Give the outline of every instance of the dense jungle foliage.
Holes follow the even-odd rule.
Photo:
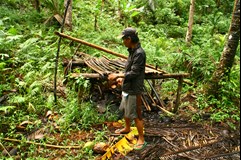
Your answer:
[[[234,0],[202,0],[195,3],[193,34],[191,45],[187,45],[185,41],[189,15],[190,0],[102,0],[74,0],[72,14],[73,27],[71,31],[64,29],[64,33],[126,55],[126,49],[117,37],[125,27],[130,26],[137,28],[142,45],[147,54],[147,63],[155,65],[170,73],[190,73],[190,77],[186,80],[194,85],[183,84],[182,94],[191,92],[197,96],[196,106],[197,112],[186,111],[191,114],[190,121],[197,122],[203,122],[202,113],[211,113],[208,123],[223,123],[234,129],[239,128],[240,114],[240,46],[238,46],[233,67],[227,81],[222,82],[219,99],[206,94],[203,89],[209,81],[219,62],[225,44],[231,21],[234,4]],[[63,58],[71,58],[78,45],[67,40],[62,40],[61,44],[58,71],[58,89],[64,88],[66,97],[59,96],[57,105],[55,105],[53,91],[55,62],[58,42],[59,37],[53,33],[60,30],[61,26],[53,16],[57,14],[64,16],[64,1],[52,0],[41,0],[40,13],[35,9],[32,1],[12,0],[0,1],[0,119],[0,139],[6,137],[24,139],[26,135],[16,134],[16,126],[25,121],[35,122],[28,125],[27,130],[31,131],[43,125],[40,120],[48,110],[54,111],[61,117],[58,123],[62,134],[67,134],[76,129],[90,129],[91,124],[117,120],[117,116],[109,112],[99,115],[95,108],[95,103],[83,101],[78,104],[76,88],[83,86],[86,90],[86,96],[88,96],[89,81],[80,78],[76,81],[63,86],[64,79],[62,62]],[[173,83],[173,79],[162,84],[162,96],[170,96],[169,94],[176,91],[176,87]],[[78,50],[92,55],[99,56],[106,54],[89,47],[81,45]],[[35,146],[28,148],[28,153],[21,152],[21,156],[38,157],[34,154]],[[85,149],[80,157],[93,157],[91,151]],[[96,141],[100,140],[105,132],[96,132]],[[53,141],[55,139],[47,138],[42,142]],[[181,104],[181,108],[190,104]],[[56,132],[53,128],[49,132]],[[73,158],[70,154],[68,158]]]

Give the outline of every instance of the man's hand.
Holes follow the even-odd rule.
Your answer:
[[[117,78],[116,83],[117,81],[117,84],[121,86],[123,81],[123,78]]]
[[[122,73],[114,74],[116,73],[112,74],[109,74],[108,76],[108,80],[113,81],[117,79],[118,78],[124,78],[124,74]]]
[[[108,75],[108,79],[109,87],[110,85],[112,89],[116,89],[114,88],[121,86],[123,81],[124,76],[124,74],[110,74]],[[123,78],[119,78],[122,77],[123,77]]]
[[[113,81],[117,79],[117,77],[118,79],[117,74],[109,74],[108,76],[108,80]]]

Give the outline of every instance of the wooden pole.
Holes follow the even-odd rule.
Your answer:
[[[163,100],[161,99],[160,98],[154,87],[152,86],[151,82],[148,81],[150,80],[146,80],[151,88],[154,92],[158,101],[159,101],[160,104],[164,109],[165,105],[165,104]]]
[[[141,97],[141,99],[142,101],[147,110],[147,111],[151,111],[151,108],[145,98],[143,94]]]
[[[145,75],[145,79],[160,79],[171,78],[175,78],[179,79],[180,77],[182,78],[186,76],[186,74],[166,74],[158,75],[152,76],[154,75],[147,75],[149,74]],[[75,77],[83,76],[85,78],[104,78],[104,77],[97,73],[72,73],[71,76],[77,78]],[[118,76],[116,77],[120,78],[124,78],[124,74],[118,74]]]
[[[164,74],[160,75],[147,75],[146,74],[145,79],[160,79],[171,78],[175,78],[180,79],[178,78],[183,78],[183,75],[182,74],[178,75],[179,74]],[[105,78],[98,73],[72,73],[71,76],[75,78],[78,77],[83,76],[85,78]],[[116,77],[120,78],[124,78],[124,74],[118,74],[118,76]]]
[[[56,106],[57,103],[57,92],[56,94],[57,90],[57,75],[58,63],[60,48],[62,37],[60,37],[58,43],[58,47],[56,55],[55,63],[54,82],[54,100]],[[68,0],[64,15],[64,16],[61,29],[61,33],[63,32],[64,28],[65,20],[67,12],[67,10],[71,0]]]
[[[180,93],[182,89],[183,79],[181,76],[178,81],[178,87],[177,91],[176,100],[175,106],[173,111],[175,114],[178,110],[179,105],[180,101]]]
[[[110,50],[99,46],[85,41],[71,36],[67,35],[63,33],[57,32],[55,32],[55,34],[61,37],[77,42],[88,46],[94,48],[105,52],[116,56],[124,59],[127,59],[127,56],[121,54]],[[157,68],[151,65],[147,64],[146,65],[146,66],[152,69],[159,71],[163,73],[167,73],[164,71],[159,69],[155,69]]]
[[[118,57],[122,58],[127,59],[127,56],[117,53],[105,48],[99,46],[88,42],[74,37],[67,35],[63,33],[57,32],[55,32],[55,34],[63,38],[64,38],[80,43],[96,49],[103,51],[107,53],[109,53]]]

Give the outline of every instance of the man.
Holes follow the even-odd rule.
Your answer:
[[[144,84],[146,57],[145,51],[142,49],[136,29],[129,27],[124,29],[119,37],[121,37],[124,45],[128,48],[129,55],[128,56],[127,62],[125,66],[125,71],[124,75],[118,74],[110,74],[108,77],[109,80],[116,80],[119,84],[122,83],[122,100],[120,105],[120,109],[123,109],[124,113],[125,127],[122,129],[116,130],[115,133],[120,134],[126,133],[130,132],[131,122],[134,119],[138,132],[138,138],[137,143],[134,147],[135,150],[139,150],[145,147],[146,143],[144,139],[143,127],[143,123],[141,105],[142,101],[141,100],[141,95],[143,90]],[[125,78],[118,78],[123,77]]]

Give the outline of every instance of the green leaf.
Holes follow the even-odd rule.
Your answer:
[[[26,98],[21,96],[16,96],[12,98],[11,101],[13,103],[21,104],[25,102],[26,100]]]
[[[4,69],[6,65],[6,63],[2,62],[0,64],[0,70]]]
[[[20,35],[15,35],[13,36],[8,36],[5,38],[9,41],[6,42],[10,42],[18,40],[24,36]]]
[[[38,38],[31,38],[27,40],[23,43],[21,44],[20,45],[21,50],[23,50],[27,48],[32,45],[34,44],[32,43],[36,43],[34,42],[38,41]]]
[[[140,15],[140,12],[134,11],[131,15],[131,17],[134,17],[138,15],[139,13]]]
[[[4,24],[2,20],[0,20],[0,26],[4,25]]]
[[[16,106],[3,106],[5,107],[0,107],[0,111],[8,112],[6,111],[9,110],[16,108]]]
[[[17,29],[13,27],[11,27],[8,31],[9,34],[13,35],[17,35]]]

